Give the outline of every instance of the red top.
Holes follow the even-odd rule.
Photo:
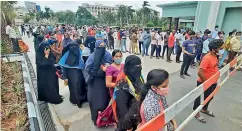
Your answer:
[[[119,32],[118,30],[117,35],[117,39],[120,40],[121,40],[120,30]]]
[[[207,79],[208,79],[218,72],[219,70],[218,65],[218,61],[217,57],[212,55],[209,53],[208,54],[204,56],[202,60],[200,65],[200,69],[203,69],[204,71],[204,75],[206,78]],[[199,82],[203,82],[202,81],[199,77],[198,80]],[[216,79],[216,81],[215,84],[217,81]]]
[[[48,34],[44,36],[46,37],[45,38],[49,39],[50,37],[50,35]]]
[[[174,47],[175,37],[172,33],[169,37],[168,42],[168,47]]]

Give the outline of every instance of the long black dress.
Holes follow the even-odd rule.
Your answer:
[[[91,112],[91,118],[94,123],[95,126],[98,115],[98,111],[104,111],[108,105],[110,100],[110,97],[108,88],[106,87],[105,78],[105,72],[103,72],[100,68],[100,66],[104,57],[105,51],[104,49],[104,51],[101,49],[96,49],[94,53],[88,58],[87,63],[92,59],[94,60],[93,64],[92,65],[93,69],[87,70],[91,77],[92,77],[92,81],[89,83],[88,84],[88,99],[89,105]],[[93,55],[95,56],[92,56]],[[87,65],[88,67],[88,64]]]
[[[65,79],[68,79],[68,85],[70,93],[70,97],[69,99],[72,104],[77,104],[80,108],[84,102],[87,101],[87,92],[85,86],[85,80],[83,75],[82,70],[84,67],[84,63],[82,59],[81,58],[81,54],[79,45],[74,41],[73,40],[66,48],[65,46],[65,51],[62,53],[65,53],[61,59],[60,58],[59,65],[63,66],[64,74]]]
[[[38,90],[38,100],[48,102],[54,104],[59,104],[63,102],[63,100],[59,94],[59,87],[58,78],[56,74],[55,75],[56,69],[54,66],[55,62],[55,58],[52,52],[50,51],[49,57],[47,59],[44,55],[44,52],[45,48],[50,48],[49,44],[46,42],[41,42],[37,54],[37,72],[38,76],[37,80]]]

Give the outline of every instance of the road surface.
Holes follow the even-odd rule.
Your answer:
[[[242,131],[242,85],[242,72],[237,72],[233,77],[229,79],[221,89],[210,104],[209,109],[215,113],[216,117],[212,118],[205,115],[203,115],[207,122],[206,124],[201,123],[194,119],[185,127],[185,131]],[[56,124],[58,131],[114,131],[114,127],[100,128],[96,128],[92,123],[90,119],[90,113],[88,103],[85,103],[81,109],[76,106],[73,106],[69,101],[69,92],[68,87],[64,86],[64,82],[60,80],[60,94],[65,97],[64,102],[58,105],[52,105],[54,108],[51,113],[55,114],[53,119]],[[151,69],[158,68],[162,68],[167,70],[170,74],[170,86],[169,84],[170,92],[167,98],[168,102],[170,105],[190,91],[196,87],[197,69],[189,69],[189,73],[193,76],[192,77],[188,77],[184,80],[179,77],[179,70],[181,65],[174,62],[172,63],[168,63],[162,59],[157,60],[156,58],[151,59],[148,57],[141,57],[143,69],[142,71],[145,77]],[[28,38],[25,36],[23,36],[23,40],[29,45],[30,51],[28,54],[31,61],[35,68],[35,56],[34,49],[33,38]],[[192,111],[192,107],[193,103],[192,103],[175,118],[179,125]],[[124,58],[130,54],[124,53]],[[173,61],[176,56],[172,56]]]

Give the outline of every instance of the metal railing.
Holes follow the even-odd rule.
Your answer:
[[[174,103],[153,119],[149,121],[135,131],[156,131],[163,128],[164,126],[182,111],[192,102],[198,97],[200,96],[200,99],[201,103],[198,108],[191,113],[178,127],[175,131],[181,131],[192,119],[203,107],[213,96],[215,96],[218,91],[221,87],[231,76],[242,64],[242,55],[240,55],[228,64],[206,81],[191,91]],[[214,82],[215,84],[217,80],[218,80],[216,89],[204,100],[204,91],[206,91]],[[222,75],[228,75],[223,79],[223,81],[221,76],[224,76]],[[234,68],[232,71],[229,69]]]

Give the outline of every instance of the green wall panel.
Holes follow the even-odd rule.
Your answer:
[[[209,15],[211,2],[208,1],[204,2],[206,1],[201,2],[201,1],[199,2],[197,7],[198,7],[197,11],[196,16],[194,27],[193,29],[198,31],[202,31],[202,32],[206,29],[208,18]]]
[[[221,30],[222,29],[226,34],[227,37],[228,33],[234,29],[236,29],[241,30],[242,18],[242,7],[238,8],[239,7],[235,8],[226,8],[226,9],[223,22]]]

